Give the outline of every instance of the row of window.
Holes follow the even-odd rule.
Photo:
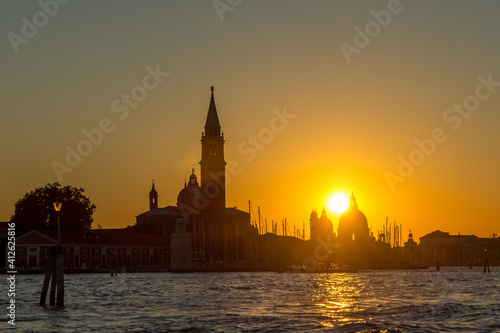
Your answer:
[[[138,260],[139,258],[139,252],[136,248],[133,252],[134,256],[134,260]],[[94,253],[94,258],[95,260],[99,260],[99,250],[95,248]],[[70,249],[66,249],[66,260],[70,260],[71,256],[71,252]],[[83,260],[87,260],[87,249],[83,249],[82,254],[82,258]],[[119,253],[119,259],[122,260],[124,259],[124,251],[122,248]],[[159,258],[161,253],[160,250],[155,250],[155,258]],[[111,251],[109,255],[109,259],[113,259],[114,258],[114,254],[116,254],[116,251]],[[147,259],[148,253],[149,251],[145,252],[144,250],[143,253],[143,257]]]

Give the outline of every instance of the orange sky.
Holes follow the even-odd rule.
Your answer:
[[[2,163],[0,205],[0,220],[8,220],[14,209],[14,203],[28,191],[59,179],[53,167],[55,161],[66,165],[67,146],[75,150],[89,132],[100,126],[108,131],[81,162],[62,175],[62,184],[82,187],[97,206],[94,223],[111,229],[135,224],[135,216],[148,209],[148,193],[154,177],[161,205],[172,205],[194,166],[199,176],[200,139],[209,103],[210,85],[215,85],[215,96],[221,124],[226,140],[225,157],[242,165],[240,174],[232,176],[227,189],[227,205],[247,210],[249,199],[269,221],[284,219],[302,229],[312,209],[320,211],[334,192],[354,193],[374,232],[381,230],[387,216],[403,226],[404,240],[410,228],[417,238],[436,230],[487,237],[499,231],[497,198],[500,136],[498,132],[500,97],[499,47],[495,41],[500,30],[497,3],[402,1],[386,27],[381,27],[362,48],[355,28],[376,27],[374,12],[388,11],[388,1],[346,2],[296,1],[244,2],[221,16],[210,2],[195,1],[187,3],[151,2],[147,7],[135,2],[105,3],[98,2],[72,3],[60,7],[58,13],[27,42],[14,47],[7,37],[1,45],[3,106],[1,126]],[[1,3],[2,33],[22,35],[23,17],[32,18],[40,9],[37,3]],[[251,138],[270,126],[273,116],[285,110],[294,117],[248,161],[249,153],[242,153]],[[441,135],[427,156],[414,141],[428,142],[436,128]],[[400,158],[419,162],[404,178],[399,171]],[[125,113],[123,95],[135,93],[141,99]],[[405,179],[391,187],[386,178],[388,173]],[[342,48],[345,42],[359,50],[347,57]],[[329,212],[336,230],[339,218]],[[455,105],[465,105],[460,112],[454,110]]]

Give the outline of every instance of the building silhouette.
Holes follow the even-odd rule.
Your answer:
[[[324,208],[320,216],[314,209],[310,215],[310,239],[306,241],[295,232],[289,235],[285,218],[279,233],[278,224],[271,221],[272,231],[259,235],[257,224],[251,225],[250,214],[235,207],[226,207],[226,192],[224,147],[225,142],[214,97],[214,88],[212,87],[207,115],[201,139],[200,179],[193,167],[188,178],[179,189],[175,204],[160,206],[159,195],[161,184],[152,183],[148,196],[150,209],[136,216],[136,225],[124,229],[92,230],[78,232],[62,231],[64,267],[72,271],[100,271],[117,267],[124,271],[141,271],[242,270],[260,270],[283,269],[292,266],[309,267],[317,271],[336,271],[351,267],[362,269],[421,267],[434,265],[438,260],[442,266],[456,265],[471,266],[481,265],[488,258],[490,265],[500,265],[500,237],[482,238],[472,235],[453,235],[437,230],[420,238],[420,244],[416,243],[410,231],[407,242],[402,247],[401,226],[386,226],[376,241],[369,229],[367,218],[359,208],[354,193],[350,198],[349,208],[339,217],[337,235]],[[45,253],[57,242],[55,231],[34,230],[17,239],[16,264],[22,271],[42,271]],[[0,238],[0,244],[5,257],[6,238]]]
[[[210,100],[205,125],[201,137],[201,151],[200,170],[201,178],[199,182],[194,167],[191,171],[188,182],[184,182],[184,187],[179,191],[176,204],[163,207],[159,206],[158,193],[153,182],[149,197],[149,210],[136,217],[136,231],[148,233],[161,234],[170,239],[179,239],[179,218],[183,219],[185,224],[182,228],[183,239],[182,246],[186,246],[186,237],[190,234],[192,245],[192,255],[195,268],[209,263],[220,262],[227,264],[246,260],[252,257],[251,237],[257,233],[256,229],[250,224],[250,214],[234,207],[226,207],[226,193],[224,147],[225,140],[222,132],[214,96],[214,88],[212,85]],[[180,249],[172,249],[172,253],[181,253]],[[178,262],[177,258],[172,258],[172,262]],[[176,241],[170,245],[180,243]]]
[[[341,216],[339,220],[338,235],[338,242],[361,241],[368,241],[370,237],[370,234],[368,226],[367,219],[363,212],[359,211],[358,205],[353,193],[350,198],[350,203],[348,208]]]
[[[312,240],[316,240],[319,238],[327,240],[329,238],[335,237],[335,234],[333,230],[333,224],[331,220],[327,217],[326,212],[324,207],[320,217],[318,217],[318,213],[314,210],[311,212],[310,219],[310,236]]]
[[[201,138],[202,152],[200,164],[201,170],[201,188],[205,196],[208,201],[203,211],[204,218],[214,230],[224,228],[226,222],[225,201],[225,167],[226,163],[224,159],[224,136],[222,132],[215,103],[214,92],[214,88],[212,85],[211,90],[211,95],[209,108],[203,133]]]
[[[123,229],[95,229],[83,231],[61,231],[63,266],[66,272],[108,272],[112,268],[116,268],[119,272],[164,271],[170,266],[170,247],[167,242],[167,238],[157,234],[146,234],[134,232],[128,228]],[[52,247],[58,245],[58,232],[53,230],[32,230],[16,239],[16,269],[20,272],[32,272],[36,273],[43,272],[46,258]]]
[[[434,266],[438,260],[441,266],[483,266],[485,259],[489,259],[489,265],[496,266],[500,265],[500,238],[495,236],[487,238],[482,238],[475,235],[451,235],[447,232],[436,230],[421,237],[417,249],[417,254],[410,257],[411,261],[423,265]],[[414,252],[409,252],[410,248],[408,248],[406,253],[416,253]]]

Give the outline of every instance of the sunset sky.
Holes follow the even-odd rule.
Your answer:
[[[65,5],[53,0],[35,1],[4,1],[0,3],[2,113],[0,117],[1,170],[0,221],[7,221],[14,211],[14,203],[30,190],[55,181],[83,188],[96,207],[94,227],[117,228],[135,224],[135,216],[148,209],[148,194],[154,178],[160,206],[173,205],[193,167],[199,176],[200,140],[209,104],[210,86],[215,85],[215,99],[225,140],[225,159],[239,163],[239,171],[229,177],[227,204],[247,211],[249,199],[268,221],[286,219],[301,228],[304,221],[309,237],[309,214],[313,208],[320,212],[334,193],[354,193],[374,232],[381,230],[386,218],[403,225],[404,241],[410,228],[416,238],[436,230],[487,237],[500,231],[499,178],[500,162],[500,43],[500,1],[230,1],[71,1]],[[68,149],[86,149],[86,155],[67,166]],[[89,147],[82,143],[96,128],[106,132]],[[54,165],[64,165],[72,171],[56,175]],[[339,216],[328,210],[336,231]],[[260,149],[252,148],[251,137],[257,138]],[[283,125],[269,136],[273,124]],[[272,120],[279,115],[287,114],[284,120]],[[127,103],[122,96],[136,95]]]

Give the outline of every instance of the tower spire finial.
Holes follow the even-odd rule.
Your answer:
[[[358,207],[356,199],[354,195],[354,194],[353,190],[350,198],[350,202],[349,209],[354,208],[358,209],[356,208]]]
[[[205,125],[205,133],[203,133],[207,136],[220,136],[220,133],[221,129],[217,113],[217,110],[215,105],[214,92],[214,87],[212,84],[211,89],[211,96],[209,108]]]

